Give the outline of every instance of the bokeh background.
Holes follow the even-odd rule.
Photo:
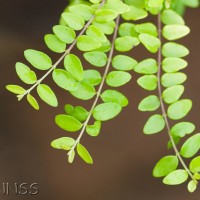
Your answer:
[[[153,178],[151,174],[154,164],[159,160],[161,156],[169,154],[166,148],[168,138],[166,132],[152,136],[143,136],[142,129],[149,114],[141,113],[137,110],[137,105],[143,97],[147,96],[147,92],[139,88],[136,83],[138,76],[134,75],[132,81],[125,86],[121,87],[121,91],[129,97],[130,103],[117,118],[103,124],[103,128],[98,138],[91,138],[85,135],[82,142],[90,151],[94,159],[94,165],[88,166],[77,157],[73,165],[67,164],[66,152],[54,150],[50,146],[50,142],[54,139],[67,135],[77,137],[76,133],[67,133],[59,129],[54,122],[55,115],[63,112],[63,107],[67,102],[76,105],[84,105],[89,108],[91,102],[80,102],[55,86],[50,77],[46,82],[51,84],[56,91],[60,104],[58,108],[51,108],[40,101],[41,111],[34,111],[24,100],[18,104],[15,96],[5,90],[5,84],[22,84],[16,75],[14,66],[16,61],[24,61],[23,51],[28,48],[38,49],[51,55],[55,62],[59,55],[52,54],[46,47],[43,41],[43,36],[47,33],[51,33],[51,27],[57,23],[61,12],[68,3],[64,0],[28,0],[22,0],[6,1],[0,0],[0,118],[0,191],[3,182],[14,183],[31,182],[38,182],[40,193],[36,196],[19,196],[15,195],[5,196],[0,192],[0,199],[5,200],[29,199],[46,200],[81,200],[160,200],[174,199],[179,200],[200,200],[200,188],[192,195],[187,192],[186,185],[171,187],[163,185],[161,181]],[[187,23],[191,28],[191,34],[180,41],[190,49],[191,53],[186,59],[190,64],[185,71],[188,75],[188,79],[185,84],[186,88],[183,98],[191,98],[194,104],[192,110],[186,119],[196,123],[196,131],[200,130],[200,123],[199,119],[200,111],[200,66],[199,61],[200,53],[199,49],[200,43],[199,37],[200,33],[200,9],[187,9],[185,17]],[[130,54],[139,61],[149,56],[144,48],[140,47],[133,50]],[[86,62],[84,67],[88,68]]]

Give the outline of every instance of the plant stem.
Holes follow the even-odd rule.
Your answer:
[[[69,54],[76,44],[77,42],[78,37],[84,34],[84,33],[90,25],[94,19],[95,17],[95,15],[93,15],[90,20],[86,23],[84,27],[73,42],[60,58],[58,60],[42,77],[38,80],[37,81],[34,85],[27,90],[26,91],[24,94],[20,95],[18,95],[19,100],[21,100],[24,96],[28,94],[44,80],[60,63],[65,57],[65,56]],[[107,0],[103,0],[99,7],[99,9],[102,8],[106,1]]]
[[[72,151],[73,152],[77,145],[80,141],[82,137],[92,115],[92,113],[94,109],[95,108],[101,94],[101,92],[103,88],[106,78],[106,77],[108,73],[110,68],[113,55],[114,51],[114,43],[117,36],[119,23],[120,17],[119,15],[116,20],[116,24],[113,36],[111,49],[109,55],[106,67],[105,68],[104,75],[103,73],[102,81],[100,85],[96,94],[96,97],[90,110],[87,118],[83,125],[82,129],[79,135],[71,149],[68,153],[68,155],[70,155]]]
[[[165,121],[167,131],[171,142],[176,155],[181,163],[183,167],[187,172],[192,179],[194,180],[194,178],[192,174],[186,165],[179,152],[176,145],[174,140],[170,132],[170,126],[169,121],[167,116],[164,102],[162,96],[162,88],[160,79],[161,75],[161,67],[162,57],[161,48],[160,46],[158,53],[158,70],[157,74],[158,84],[158,93],[160,101],[162,113],[163,117]],[[161,17],[159,12],[158,17],[158,32],[159,38],[162,45],[162,30]]]

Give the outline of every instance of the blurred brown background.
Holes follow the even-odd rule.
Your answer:
[[[166,132],[152,136],[143,136],[142,129],[149,114],[141,113],[136,109],[140,100],[148,94],[136,85],[137,76],[133,75],[132,81],[127,85],[122,87],[121,91],[129,97],[130,103],[117,118],[103,124],[103,128],[98,138],[83,137],[83,143],[90,151],[94,159],[94,165],[88,166],[77,157],[73,165],[67,164],[66,153],[52,149],[49,144],[54,139],[67,135],[77,137],[76,133],[67,133],[59,129],[54,122],[54,116],[59,113],[63,113],[63,107],[65,103],[85,105],[89,108],[91,104],[78,101],[60,89],[53,86],[60,101],[60,108],[51,108],[40,101],[41,108],[39,112],[33,110],[24,100],[18,104],[16,97],[5,90],[5,85],[10,83],[23,85],[17,77],[14,68],[16,61],[24,61],[23,51],[28,48],[38,49],[46,52],[51,55],[55,62],[59,55],[52,54],[45,46],[42,37],[47,33],[51,33],[51,27],[57,23],[61,12],[68,3],[64,0],[39,0],[22,0],[6,1],[0,0],[0,72],[0,176],[0,190],[3,182],[15,183],[31,182],[38,182],[40,193],[36,196],[17,196],[13,194],[4,197],[0,191],[0,198],[14,200],[18,199],[57,200],[126,200],[165,200],[169,199],[184,200],[196,200],[200,198],[200,188],[192,195],[186,191],[186,185],[171,187],[163,185],[161,181],[151,177],[151,173],[154,165],[160,157],[169,153],[166,148],[167,138]],[[200,43],[199,37],[200,33],[200,9],[188,9],[185,18],[192,31],[189,36],[180,41],[190,49],[191,53],[187,58],[190,64],[185,71],[188,75],[184,97],[193,99],[194,104],[193,109],[186,119],[194,122],[197,126],[197,132],[200,128],[199,118],[200,108],[200,94],[199,61],[200,53],[199,49]],[[144,48],[138,47],[131,53],[136,60],[141,60],[149,56]],[[48,82],[54,85],[49,77]]]

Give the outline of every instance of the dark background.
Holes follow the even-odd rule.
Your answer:
[[[57,24],[61,12],[68,3],[64,0],[39,0],[24,0],[4,1],[0,0],[0,95],[0,191],[4,182],[12,183],[33,182],[38,182],[40,193],[36,196],[17,196],[13,194],[7,197],[0,194],[0,199],[20,199],[59,200],[63,199],[76,200],[134,200],[165,200],[169,199],[184,200],[190,199],[195,200],[200,198],[199,189],[192,195],[187,192],[185,184],[175,187],[166,186],[158,179],[152,178],[151,173],[155,163],[163,156],[169,154],[166,148],[168,138],[166,132],[152,136],[143,136],[142,129],[149,114],[141,113],[136,109],[140,100],[148,94],[136,85],[137,76],[133,75],[132,81],[120,90],[130,98],[130,103],[117,118],[103,124],[103,128],[98,138],[91,138],[85,135],[82,142],[90,151],[94,159],[94,165],[90,166],[85,164],[77,156],[73,165],[67,164],[66,153],[52,149],[49,144],[54,139],[67,135],[77,137],[76,133],[67,133],[59,129],[54,122],[54,116],[63,112],[64,103],[71,103],[75,105],[85,105],[89,108],[91,104],[78,101],[57,87],[52,86],[56,91],[60,104],[58,108],[51,108],[40,101],[41,111],[34,111],[24,100],[18,104],[16,97],[5,90],[5,85],[13,83],[23,85],[17,77],[14,68],[16,61],[25,61],[23,57],[23,51],[28,48],[36,49],[47,52],[55,61],[59,55],[52,54],[45,46],[42,38],[46,33],[50,33],[53,25]],[[188,9],[185,16],[186,22],[191,28],[191,34],[180,41],[190,49],[191,53],[186,59],[190,64],[185,71],[188,75],[188,79],[185,84],[186,88],[183,98],[191,98],[194,104],[193,109],[186,119],[192,121],[197,125],[197,132],[200,127],[199,123],[200,103],[199,54],[200,14],[199,9]],[[130,54],[139,61],[149,56],[144,48],[138,47]],[[47,82],[53,84],[50,77]]]

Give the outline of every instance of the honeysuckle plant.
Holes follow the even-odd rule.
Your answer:
[[[158,161],[153,169],[153,177],[163,178],[163,183],[169,185],[178,185],[187,181],[188,192],[194,192],[200,179],[200,158],[197,154],[200,148],[200,133],[195,132],[195,125],[191,122],[185,121],[184,118],[192,108],[192,101],[181,97],[184,91],[184,83],[187,77],[182,70],[189,65],[184,58],[189,54],[189,49],[176,40],[184,37],[190,33],[190,29],[185,23],[183,15],[187,6],[195,8],[199,6],[199,0],[91,0],[87,1],[79,0],[72,0],[61,15],[59,23],[52,28],[52,33],[45,35],[44,40],[50,50],[61,55],[58,60],[54,61],[46,54],[37,50],[29,49],[24,52],[27,63],[16,62],[16,72],[20,79],[27,85],[23,87],[16,85],[7,85],[6,88],[11,92],[17,95],[19,101],[25,98],[35,110],[39,110],[39,104],[35,97],[35,90],[42,101],[53,107],[58,107],[58,100],[54,91],[45,82],[47,77],[52,76],[53,81],[56,85],[76,98],[84,101],[93,100],[90,109],[67,103],[63,113],[56,116],[55,121],[60,128],[67,132],[78,132],[78,138],[68,136],[59,138],[52,141],[51,146],[56,149],[67,151],[68,162],[72,163],[77,153],[87,164],[92,164],[93,160],[89,152],[81,143],[82,137],[87,134],[92,137],[98,136],[103,122],[110,120],[119,115],[123,108],[127,106],[129,101],[126,96],[120,92],[120,87],[131,81],[132,76],[135,72],[141,76],[137,81],[138,85],[147,92],[147,96],[138,104],[138,109],[143,112],[149,112],[149,117],[145,123],[143,130],[145,135],[157,134],[164,130],[169,137],[168,148],[175,150],[165,155]],[[144,50],[151,53],[152,57],[144,57],[142,61],[134,59],[134,55],[128,57],[127,52],[140,45],[144,46]],[[151,14],[157,18],[157,24],[150,22],[148,18]],[[33,69],[43,71],[44,75],[38,78]],[[78,49],[84,57],[80,58],[74,53],[73,49]],[[87,61],[89,69],[84,69],[83,60]],[[106,84],[110,89],[103,89]]]

